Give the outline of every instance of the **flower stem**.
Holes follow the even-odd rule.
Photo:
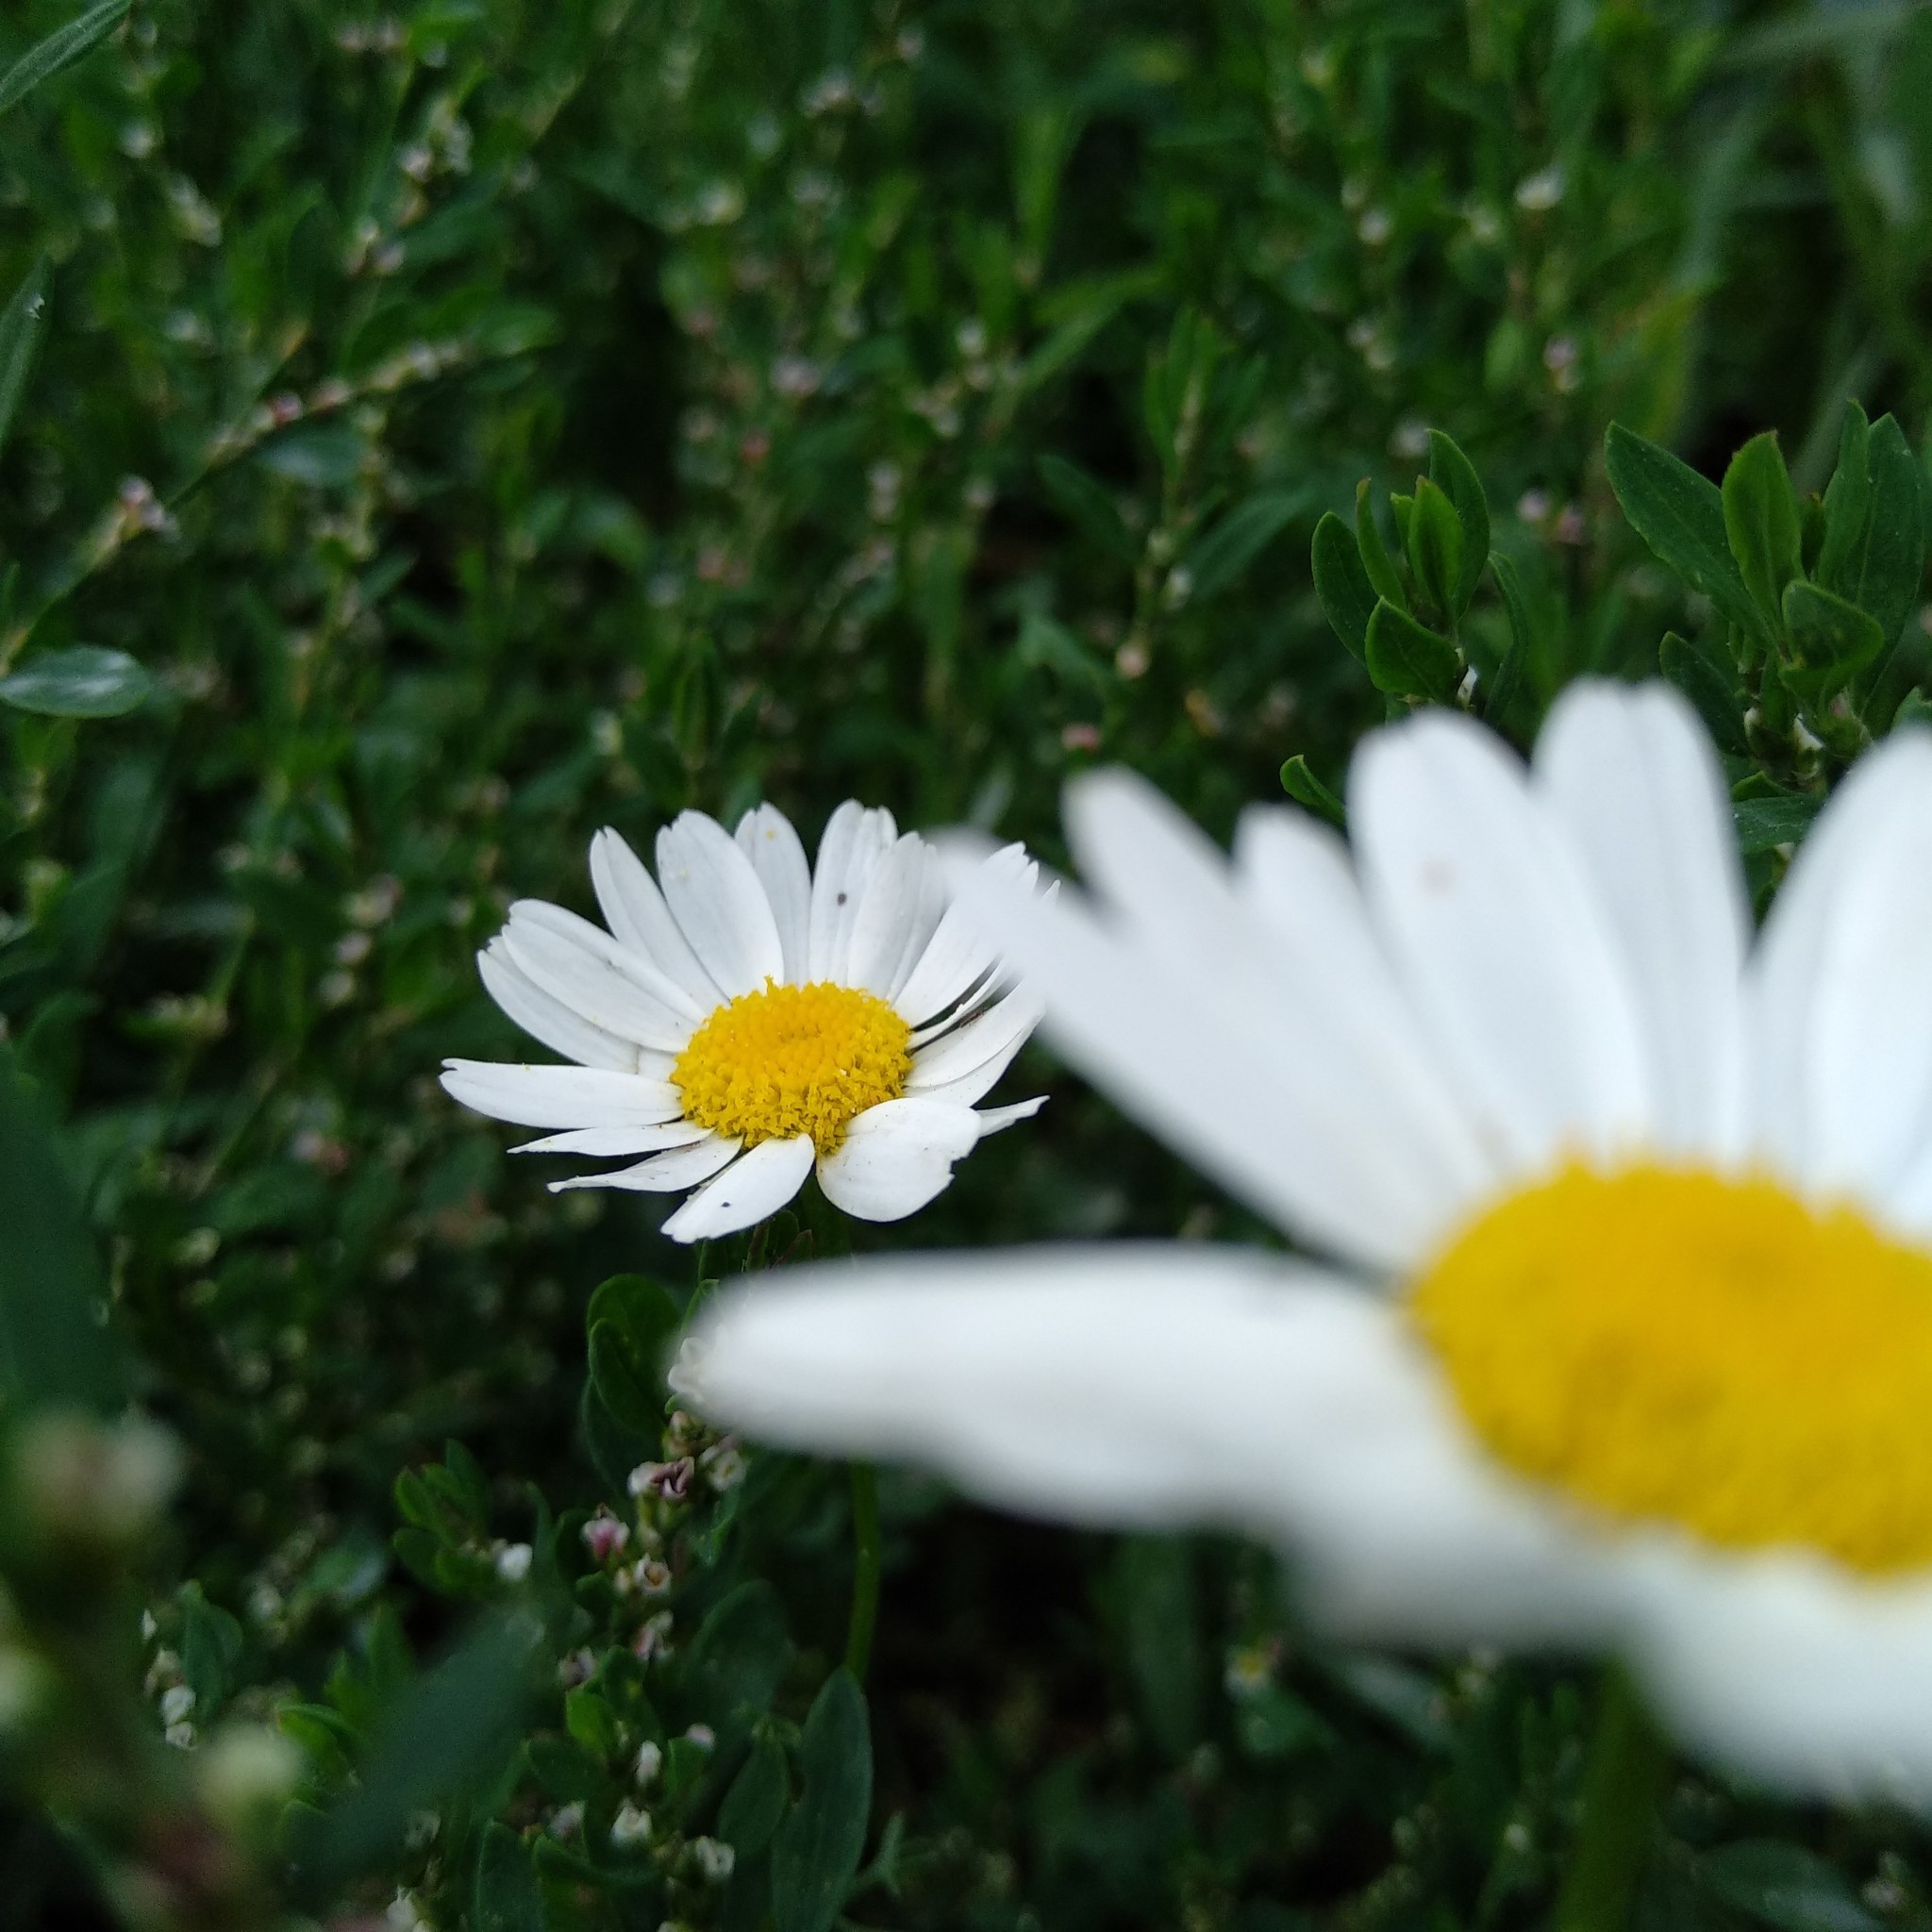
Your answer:
[[[1555,1915],[1554,1932],[1628,1932],[1637,1889],[1650,1846],[1656,1816],[1670,1775],[1670,1750],[1623,1672],[1612,1665],[1603,1675],[1597,1719],[1585,1774],[1582,1821]]]
[[[856,1461],[850,1465],[855,1547],[855,1574],[845,1664],[855,1679],[864,1682],[877,1617],[881,1574],[881,1538],[876,1476],[871,1462]]]

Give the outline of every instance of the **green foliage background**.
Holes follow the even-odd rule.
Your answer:
[[[1137,765],[1217,832],[1295,756],[1327,787],[1390,704],[1323,621],[1307,561],[1317,518],[1352,509],[1357,478],[1410,488],[1436,426],[1469,452],[1532,621],[1516,735],[1570,675],[1654,672],[1663,633],[1712,625],[1620,517],[1600,454],[1612,419],[1719,474],[1737,443],[1774,428],[1802,492],[1830,475],[1847,397],[1896,414],[1916,449],[1931,406],[1932,17],[1912,8],[1642,6],[1632,0],[439,0],[380,15],[324,0],[138,0],[124,27],[0,118],[0,288],[46,264],[44,331],[0,465],[0,674],[79,644],[129,653],[154,689],[120,718],[0,714],[0,1008],[8,1049],[86,1206],[135,1390],[186,1451],[177,1507],[133,1569],[157,1624],[128,1688],[194,1687],[196,1732],[279,1710],[309,1754],[301,1805],[255,1861],[289,1911],[381,1911],[401,1885],[435,1926],[816,1925],[817,1833],[864,1820],[860,1925],[992,1928],[1516,1926],[1544,1914],[1575,1809],[1588,1682],[1551,1669],[1337,1655],[1300,1633],[1270,1559],[1247,1548],[1050,1535],[887,1480],[888,1586],[869,1690],[869,1799],[834,1694],[852,1557],[841,1474],[758,1457],[742,1488],[674,1512],[673,1657],[626,1665],[637,1614],[592,1575],[578,1525],[658,1444],[655,1415],[581,1414],[590,1291],[627,1270],[694,1287],[647,1196],[552,1195],[434,1084],[444,1055],[517,1055],[471,963],[514,896],[588,907],[589,836],[774,799],[808,835],[850,794],[928,826],[970,819],[1058,860],[1058,787],[1097,758]],[[1890,1816],[1800,1816],[1687,1772],[1644,1894],[1649,1921],[1845,1932],[1925,1920],[1917,1831]],[[1054,1095],[1039,1122],[987,1145],[931,1210],[862,1242],[936,1244],[1133,1233],[1262,1235],[1037,1052],[1011,1085]],[[218,1858],[163,1857],[165,1807],[109,1769],[57,1802],[34,1740],[9,1747],[4,1923],[252,1923]],[[638,1744],[662,1735],[652,1857],[610,1849]],[[658,1291],[636,1282],[603,1308],[645,1384]],[[495,1624],[430,1677],[476,1601],[540,1620],[524,1651]],[[397,1702],[464,1750],[376,1753]],[[1486,588],[1464,641],[1491,675],[1509,633]],[[0,25],[8,60],[71,12],[33,0]],[[737,1840],[732,1881],[706,1880],[690,1840]],[[538,1545],[527,1582],[498,1578],[502,1541]],[[1777,770],[1758,789],[1815,796],[1825,774]],[[1892,671],[1894,704],[1922,670],[1912,624]]]

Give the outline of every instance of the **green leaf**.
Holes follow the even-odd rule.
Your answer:
[[[1023,618],[1015,647],[1019,659],[1034,668],[1044,670],[1072,685],[1102,694],[1113,689],[1117,681],[1111,667],[1092,653],[1071,629],[1041,611],[1030,610]]]
[[[1606,437],[1606,465],[1610,483],[1627,520],[1658,558],[1713,602],[1725,617],[1768,642],[1765,621],[1752,601],[1727,542],[1724,500],[1718,489],[1674,456],[1618,425],[1612,425]]]
[[[1829,588],[1837,588],[1840,576],[1865,529],[1871,500],[1869,467],[1869,426],[1863,410],[1856,401],[1847,402],[1836,470],[1824,496],[1824,536],[1813,575]]]
[[[1108,491],[1087,473],[1060,457],[1046,455],[1038,459],[1038,474],[1049,498],[1094,544],[1122,562],[1132,564],[1139,559],[1140,545],[1123,520]]]
[[[1747,857],[1801,841],[1820,808],[1822,801],[1807,794],[1784,794],[1768,797],[1754,797],[1733,801],[1732,809],[1740,854]]]
[[[1197,1740],[1201,1730],[1203,1666],[1198,1607],[1190,1543],[1176,1537],[1139,1536],[1123,1539],[1116,1558],[1116,1573],[1128,1663],[1148,1726],[1157,1743],[1171,1757],[1181,1757]]]
[[[1830,591],[1854,603],[1874,619],[1886,643],[1896,638],[1918,602],[1925,557],[1921,466],[1894,419],[1888,415],[1872,425],[1869,441],[1870,500],[1864,523],[1849,551],[1834,572],[1819,571],[1819,581]]]
[[[805,1724],[798,1756],[803,1786],[800,1797],[779,1827],[774,1844],[772,1865],[773,1907],[777,1932],[829,1932],[860,1864],[871,1804],[872,1758],[866,1702],[855,1679],[842,1668],[833,1673],[816,1698]]]
[[[1342,800],[1314,775],[1303,754],[1296,754],[1285,760],[1280,769],[1280,783],[1291,797],[1316,815],[1338,826],[1345,824],[1345,809]]]
[[[8,1405],[71,1404],[108,1415],[125,1400],[118,1359],[96,1316],[103,1287],[100,1267],[75,1195],[49,1134],[36,1114],[10,1051],[0,1045],[0,1225],[6,1229],[6,1264],[0,1272],[0,1391]]]
[[[0,313],[0,447],[5,444],[48,325],[49,314],[46,294],[48,260],[42,254]]]
[[[1706,1885],[1724,1902],[1781,1932],[1877,1932],[1880,1922],[1859,1903],[1841,1875],[1827,1862],[1803,1846],[1773,1840],[1745,1840],[1705,1854],[1699,1868]]]
[[[1429,433],[1429,479],[1446,493],[1458,518],[1462,538],[1462,567],[1453,589],[1454,606],[1452,614],[1459,618],[1474,598],[1491,545],[1491,525],[1485,492],[1475,470],[1458,445],[1444,432],[1433,429]]]
[[[1394,696],[1432,699],[1445,704],[1454,694],[1463,673],[1462,661],[1454,645],[1385,600],[1378,601],[1368,626],[1366,659],[1370,677],[1378,690]]]
[[[527,1696],[529,1665],[540,1632],[528,1619],[497,1618],[485,1622],[442,1665],[416,1679],[395,1701],[362,1770],[361,1782],[329,1813],[315,1852],[315,1876],[335,1881],[363,1872],[391,1854],[415,1811],[440,1806],[494,1775],[514,1745],[518,1718]]]
[[[1190,600],[1198,604],[1236,583],[1266,547],[1291,521],[1310,506],[1312,492],[1308,490],[1275,490],[1257,491],[1223,516],[1191,546],[1182,562],[1191,578]]]
[[[1237,1701],[1234,1731],[1245,1755],[1263,1761],[1279,1760],[1326,1746],[1333,1741],[1333,1731],[1305,1700],[1279,1685],[1268,1684]]]
[[[1721,493],[1726,536],[1746,587],[1758,610],[1774,631],[1780,627],[1783,592],[1801,571],[1801,535],[1797,501],[1774,432],[1764,432],[1746,442],[1736,454],[1726,471]]]
[[[1667,632],[1658,647],[1661,674],[1691,702],[1720,750],[1734,756],[1746,756],[1749,750],[1743,724],[1743,697],[1731,664],[1713,649],[1699,646],[1674,632]]]
[[[245,1641],[240,1623],[231,1613],[208,1602],[198,1582],[189,1582],[180,1589],[176,1599],[181,1617],[180,1654],[184,1677],[195,1693],[196,1722],[203,1724],[213,1717],[226,1697]]]
[[[473,1884],[471,1924],[475,1932],[543,1932],[546,1924],[541,1888],[528,1850],[521,1839],[500,1823],[488,1824],[480,1840]]]
[[[772,1585],[761,1578],[740,1585],[716,1604],[701,1625],[690,1651],[689,1669],[704,1701],[726,1716],[744,1710],[760,1713],[768,1707],[783,1677],[791,1648],[782,1601]]]
[[[1879,654],[1887,641],[1876,620],[1859,608],[1813,584],[1799,580],[1787,585],[1783,600],[1783,621],[1796,653],[1797,666],[1786,669],[1786,679],[1809,705],[1822,702]]]
[[[1452,620],[1460,613],[1455,600],[1464,571],[1462,525],[1446,492],[1425,477],[1419,478],[1407,532],[1407,550],[1418,585],[1435,609]]]
[[[757,1856],[772,1839],[790,1801],[790,1780],[784,1750],[773,1740],[762,1738],[755,1741],[743,1764],[725,1795],[719,1815],[719,1835],[733,1846],[741,1859]]]
[[[648,1441],[656,1439],[663,1424],[662,1364],[665,1352],[684,1317],[675,1300],[662,1284],[639,1274],[609,1277],[593,1293],[587,1313],[589,1364],[591,1383],[609,1415],[623,1427]]]
[[[104,718],[125,714],[142,705],[154,688],[147,673],[138,661],[121,651],[94,646],[78,645],[42,654],[0,681],[0,699],[13,708],[45,715],[83,718]]]
[[[1484,700],[1484,718],[1499,725],[1505,723],[1528,673],[1533,648],[1527,604],[1519,575],[1513,561],[1500,552],[1491,551],[1488,561],[1506,608],[1510,640]]]
[[[83,56],[120,23],[129,9],[130,0],[104,0],[34,45],[0,77],[0,113],[10,108],[36,86]]]
[[[1363,477],[1357,487],[1355,529],[1360,560],[1375,594],[1402,611],[1407,609],[1407,599],[1398,572],[1389,554],[1374,514],[1370,480]]]
[[[1311,543],[1311,566],[1315,590],[1325,617],[1336,636],[1358,661],[1366,658],[1368,625],[1376,598],[1355,537],[1339,516],[1329,510],[1318,521]]]

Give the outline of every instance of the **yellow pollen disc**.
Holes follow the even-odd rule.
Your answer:
[[[771,982],[717,1008],[693,1034],[671,1073],[689,1120],[751,1144],[809,1133],[822,1155],[837,1150],[852,1119],[872,1106],[902,1096],[911,1065],[909,1026],[888,1003],[868,991],[829,982],[782,986]]]
[[[1575,1166],[1499,1204],[1457,1235],[1410,1291],[1410,1316],[1439,1357],[1467,1419],[1491,1451],[1518,1472],[1617,1517],[1674,1524],[1709,1541],[1740,1549],[1805,1545],[1866,1574],[1898,1573],[1932,1564],[1932,1257],[1889,1239],[1851,1208],[1810,1208],[1771,1180],[1639,1166],[1606,1175]]]

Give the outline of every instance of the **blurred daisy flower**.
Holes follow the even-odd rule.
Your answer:
[[[1291,808],[1251,809],[1227,859],[1142,782],[1108,773],[1072,790],[1068,828],[1093,898],[1045,904],[983,881],[968,897],[1043,998],[1057,1046],[1178,1151],[1335,1266],[1203,1243],[892,1259],[726,1295],[682,1367],[711,1416],[800,1448],[904,1455],[943,1467],[982,1495],[1034,1512],[1118,1525],[1228,1523],[1269,1533],[1298,1557],[1311,1612],[1340,1633],[1378,1640],[1603,1647],[1620,1655],[1680,1738],[1766,1781],[1793,1789],[1932,1795],[1932,735],[1901,732],[1857,764],[1800,851],[1755,942],[1718,761],[1686,705],[1667,688],[1580,685],[1558,701],[1529,768],[1464,716],[1431,710],[1368,739],[1350,775],[1352,845]]]
[[[591,845],[591,882],[609,931],[545,901],[521,900],[478,960],[485,986],[508,1016],[575,1066],[446,1061],[441,1084],[459,1102],[497,1120],[555,1130],[515,1151],[642,1159],[553,1183],[553,1189],[694,1190],[663,1228],[683,1242],[714,1238],[750,1226],[786,1206],[815,1169],[825,1197],[848,1215],[875,1222],[904,1218],[935,1198],[977,1140],[1038,1110],[1040,1098],[995,1109],[976,1108],[1040,1020],[1037,995],[1008,981],[976,924],[950,902],[937,853],[915,834],[898,835],[891,813],[845,802],[829,819],[813,870],[789,820],[768,804],[745,815],[734,838],[708,815],[687,810],[658,835],[656,880],[622,837],[607,828]],[[987,858],[981,870],[1028,897],[1038,871],[1018,845]]]

